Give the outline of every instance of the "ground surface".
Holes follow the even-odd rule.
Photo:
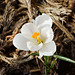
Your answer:
[[[32,52],[27,52],[16,49],[13,45],[12,42],[15,35],[20,32],[20,29],[24,23],[30,22],[34,17],[34,20],[37,16],[43,13],[45,13],[52,17],[53,23],[53,28],[52,26],[54,33],[54,41],[55,41],[57,46],[57,50],[56,54],[58,54],[72,59],[75,60],[75,0],[0,0],[0,75],[44,75],[44,63],[40,60],[37,59],[36,56],[30,56],[30,53]],[[75,64],[74,64],[64,61],[58,59],[54,65],[54,69],[53,67],[50,71],[50,75],[75,75]],[[54,59],[53,57],[52,62]],[[51,62],[50,60],[49,63]]]

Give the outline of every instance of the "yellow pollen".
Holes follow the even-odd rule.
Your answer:
[[[32,38],[35,38],[39,36],[40,34],[41,33],[34,32],[32,36]]]
[[[41,37],[37,37],[41,34],[40,33],[34,32],[32,36],[32,38],[36,38],[39,44],[42,40],[39,38]]]

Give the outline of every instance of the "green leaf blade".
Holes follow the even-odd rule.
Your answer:
[[[54,55],[54,57],[55,57],[62,60],[67,61],[73,63],[75,63],[75,61],[69,58],[58,55]]]
[[[53,66],[57,59],[56,57],[53,62],[51,64],[48,70],[48,74],[50,70]]]
[[[39,55],[39,53],[31,53],[33,54],[29,54],[32,55]]]

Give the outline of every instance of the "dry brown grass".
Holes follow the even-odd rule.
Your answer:
[[[75,5],[74,7],[75,1],[73,0],[65,0],[67,1],[63,0],[0,0],[0,59],[2,63],[3,61],[8,64],[13,65],[13,64],[17,64],[18,66],[23,63],[28,62],[36,57],[35,55],[35,57],[28,55],[32,52],[28,52],[17,50],[14,47],[12,43],[14,37],[19,31],[20,33],[20,29],[24,23],[31,22],[31,20],[35,18],[39,15],[43,13],[45,13],[51,17],[53,21],[53,30],[55,35],[54,40],[56,42],[58,51],[57,50],[56,54],[62,54],[64,50],[65,45],[68,45],[69,48],[69,45],[68,44],[72,45],[71,52],[72,54],[71,55],[72,59],[75,59],[75,54],[73,53],[75,53],[74,49],[75,45],[75,35],[74,37],[75,31]],[[9,71],[7,70],[6,72],[5,70],[7,67],[2,67],[0,73],[0,75],[2,75]],[[57,75],[56,72],[54,73]],[[11,66],[9,67],[8,68],[12,67]]]

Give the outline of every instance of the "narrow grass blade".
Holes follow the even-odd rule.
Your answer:
[[[48,72],[48,74],[50,70],[53,66],[57,59],[57,57],[51,64],[49,68]]]
[[[32,55],[39,55],[39,53],[31,53],[33,54],[29,54]]]
[[[67,61],[73,63],[75,63],[75,61],[66,57],[65,57],[58,55],[54,55],[54,57],[55,57],[62,60]]]

